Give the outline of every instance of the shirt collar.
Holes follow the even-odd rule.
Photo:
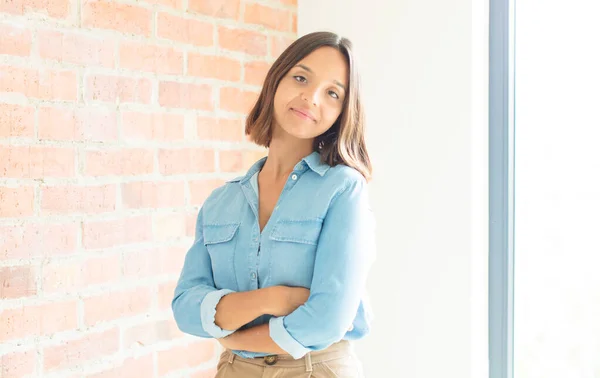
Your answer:
[[[320,154],[316,150],[302,159],[295,168],[296,171],[302,164],[306,164],[313,171],[321,176],[325,176],[324,175],[330,167],[327,163],[322,162]],[[244,176],[240,176],[227,182],[239,182],[243,184],[247,181],[257,172],[261,170],[265,163],[267,157],[265,156],[253,164]]]
[[[301,160],[306,163],[309,167],[312,170],[321,176],[325,174],[330,167],[328,164],[321,161],[321,155],[316,151],[314,151],[310,154]]]

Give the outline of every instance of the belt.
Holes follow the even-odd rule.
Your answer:
[[[317,363],[330,361],[350,355],[354,353],[353,345],[347,340],[343,340],[333,344],[325,349],[306,353],[302,358],[296,360],[290,354],[278,354],[252,358],[244,358],[235,354],[227,348],[224,353],[229,353],[228,362],[232,363],[236,360],[261,366],[268,365],[266,366],[291,367],[296,367],[305,366],[307,371],[312,371],[312,365]]]

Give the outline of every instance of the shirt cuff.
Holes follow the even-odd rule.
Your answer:
[[[227,289],[223,289],[210,292],[207,294],[201,303],[200,308],[202,326],[206,332],[215,338],[223,338],[235,332],[235,330],[224,330],[215,324],[216,307],[223,296],[235,292]]]
[[[295,359],[300,359],[307,353],[311,351],[311,350],[305,347],[300,343],[285,329],[284,322],[284,317],[274,317],[269,320],[269,333],[272,340],[281,348],[291,355]]]

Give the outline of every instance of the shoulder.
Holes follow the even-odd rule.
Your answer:
[[[325,175],[327,180],[330,180],[338,184],[340,192],[346,190],[350,188],[366,188],[367,182],[363,175],[356,169],[343,164],[339,164],[330,168]]]
[[[220,211],[225,210],[224,207],[230,206],[238,203],[243,195],[239,182],[235,181],[229,181],[213,189],[207,197],[202,205],[202,209],[205,214],[216,214]]]

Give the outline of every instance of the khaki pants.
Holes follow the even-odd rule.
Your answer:
[[[215,378],[364,378],[361,361],[356,357],[352,344],[346,339],[332,345],[327,349],[308,353],[300,359],[296,360],[288,354],[254,358],[243,358],[234,354],[228,349],[221,354],[217,367],[217,373]]]

